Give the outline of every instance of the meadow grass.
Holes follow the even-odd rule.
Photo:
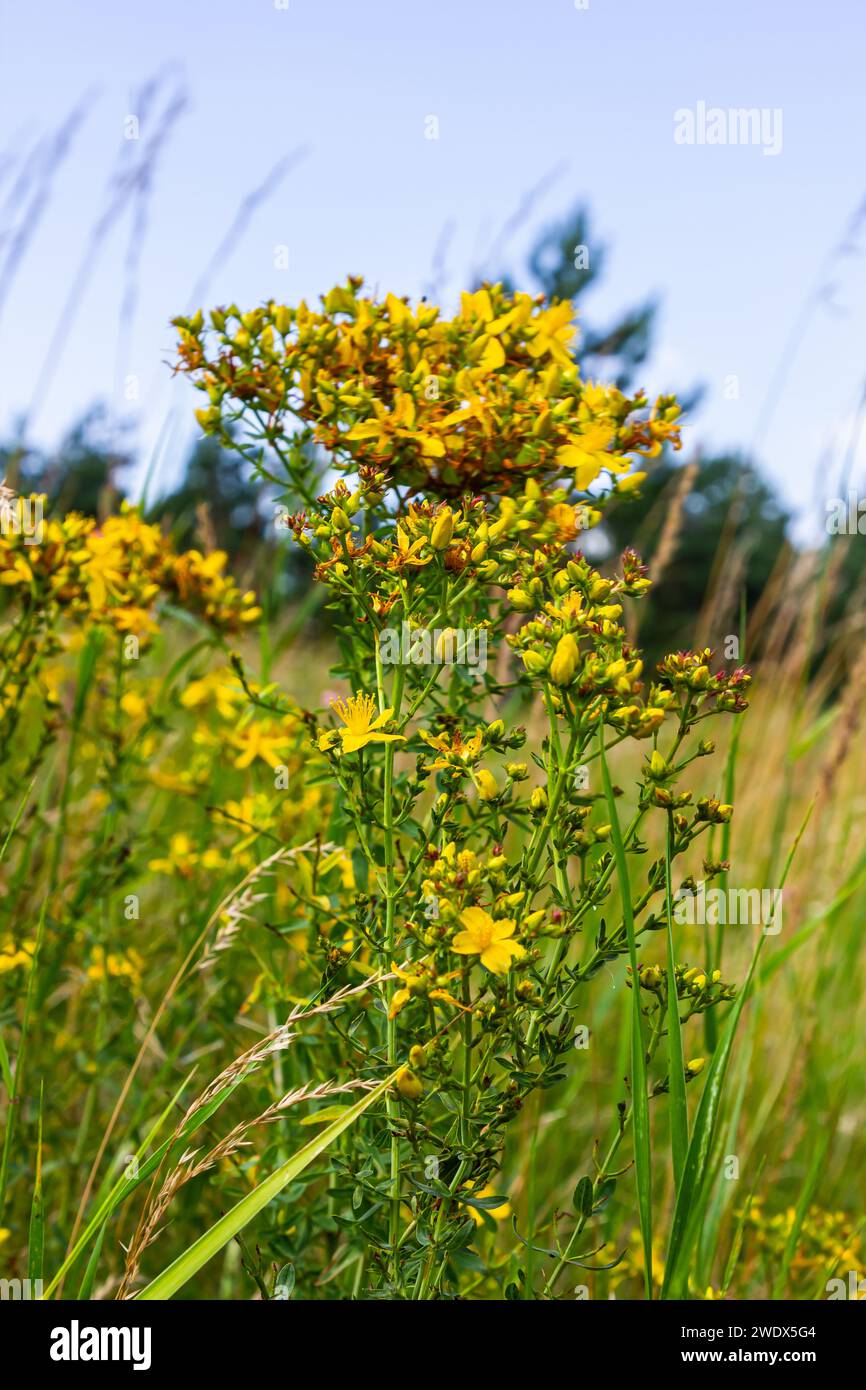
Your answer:
[[[320,1164],[307,1179],[290,1165],[305,1131],[274,1135],[251,1124],[242,1145],[219,1154],[219,1141],[306,1077],[302,1051],[275,1051],[239,1077],[230,1073],[236,1056],[280,1023],[248,1002],[261,980],[278,978],[282,944],[261,922],[278,914],[272,879],[242,865],[267,858],[268,835],[250,830],[207,871],[207,902],[195,902],[183,876],[154,882],[134,921],[109,916],[111,890],[94,870],[101,823],[111,810],[94,790],[96,750],[87,731],[87,662],[79,658],[69,700],[71,719],[30,786],[19,787],[2,848],[8,927],[13,938],[27,922],[33,965],[4,972],[4,1270],[54,1282],[53,1290],[112,1297],[138,1220],[137,1204],[165,1157],[181,1149],[218,1150],[215,1166],[177,1188],[158,1261],[142,1256],[151,1273],[183,1255],[233,1197],[243,1201],[256,1179],[286,1168],[286,1209],[265,1209],[195,1278],[198,1295],[239,1298],[270,1288],[270,1273],[256,1264],[255,1245],[288,1250],[311,1182],[315,1200],[326,1201],[331,1178]],[[806,813],[813,810],[785,884],[783,922],[760,957],[725,1079],[688,1267],[692,1296],[710,1289],[737,1297],[820,1297],[839,1267],[861,1268],[864,1080],[858,1057],[864,990],[860,908],[866,853],[856,833],[865,803],[854,739],[864,696],[858,671],[828,704],[821,671],[808,673],[808,644],[791,640],[785,659],[763,664],[751,711],[735,738],[730,770],[737,796],[730,846],[737,884],[776,887]],[[589,1046],[574,1049],[566,1080],[528,1105],[509,1143],[501,1183],[514,1215],[492,1235],[507,1269],[525,1260],[525,1240],[539,1248],[526,1265],[537,1294],[643,1297],[645,1265],[632,1193],[633,1138],[619,1133],[614,1104],[628,1101],[634,992],[627,987],[627,960],[610,963],[576,1015],[589,1029]],[[232,822],[203,810],[200,798],[147,783],[125,811],[153,858],[179,834],[190,839],[189,856],[209,853]],[[670,1109],[651,1103],[648,1116],[653,1158],[645,1193],[653,1208],[654,1292],[659,1294],[676,1198],[677,1160],[671,1161]],[[705,928],[674,923],[677,959],[717,964],[726,980],[743,981],[756,943],[754,927]],[[553,1232],[589,1177],[597,1205],[574,1252],[596,1267],[627,1254],[616,1268],[595,1272],[546,1258]],[[298,697],[327,685],[328,650],[301,641],[275,660],[271,676]],[[220,978],[198,968],[250,874],[257,901],[231,940],[231,973]],[[190,717],[153,756],[154,767],[195,768],[201,724]],[[207,763],[208,804],[221,808],[244,791],[230,759]],[[59,939],[46,932],[45,893],[59,883],[76,906],[71,923]],[[151,672],[171,672],[183,658],[183,641],[170,624],[148,661]],[[620,814],[626,818],[639,771],[622,747],[609,754],[612,777],[624,791]],[[715,1041],[698,1018],[683,1029],[685,1058],[709,1054]],[[666,932],[659,931],[642,956],[668,968]],[[229,1075],[185,1123],[195,1095],[227,1071]],[[718,760],[695,790],[720,794]],[[328,1266],[302,1293],[328,1296]],[[686,1089],[692,1128],[702,1076]],[[657,824],[651,830],[648,857],[665,851]],[[89,1237],[58,1281],[64,1258],[82,1235]],[[483,1278],[468,1297],[496,1296]],[[296,787],[295,799],[315,798],[317,789]]]

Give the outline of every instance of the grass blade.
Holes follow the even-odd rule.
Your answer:
[[[709,1196],[707,1177],[715,1130],[734,1038],[744,1005],[748,997],[766,935],[762,929],[755,947],[746,980],[731,1011],[716,1051],[712,1057],[696,1117],[675,1209],[665,1267],[662,1299],[674,1299],[686,1297],[689,1256],[703,1209]],[[782,888],[813,808],[814,801],[809,807],[790,851],[780,883]]]
[[[766,1160],[766,1154],[760,1160],[757,1173],[754,1182],[737,1220],[727,1261],[725,1265],[720,1292],[722,1297],[726,1296],[733,1278],[740,1255],[746,1226],[756,1191],[763,1172]]]
[[[43,1294],[43,1298],[48,1299],[77,1261],[93,1235],[104,1226],[112,1213],[133,1191],[155,1171],[173,1145],[171,1140],[166,1140],[137,1171],[137,1177],[131,1178],[123,1174],[111,1186],[92,1217],[71,1247]],[[137,1164],[143,1157],[173,1111],[189,1081],[189,1077],[181,1085],[153,1126],[134,1155]],[[191,1129],[179,1137],[183,1141],[195,1130]],[[205,1118],[210,1114],[209,1109],[201,1112]]]
[[[672,901],[672,842],[673,834],[672,813],[668,811],[666,843],[666,906],[667,928],[667,1012],[671,1146],[676,1192],[680,1189],[688,1145],[688,1114],[679,1004],[676,985]]]
[[[28,1277],[32,1285],[43,1278],[44,1248],[44,1210],[42,1176],[43,1140],[43,1119],[44,1085],[40,1085],[40,1093],[37,1135],[36,1170],[30,1217],[28,1247]]]
[[[630,878],[617,807],[604,749],[604,724],[601,720],[599,730],[600,763],[611,826],[611,832],[628,944],[632,976],[631,1076],[635,1166],[639,1215],[644,1255],[645,1290],[647,1298],[652,1300],[652,1172],[646,1068],[646,1046],[644,1042],[636,945]]]
[[[780,1300],[784,1298],[791,1264],[798,1247],[799,1239],[805,1217],[817,1187],[835,1127],[835,1125],[825,1130],[816,1146],[813,1156],[802,1185],[791,1226],[773,1287],[773,1300]]]
[[[168,1300],[181,1288],[270,1202],[356,1120],[389,1090],[399,1072],[399,1068],[331,1124],[314,1139],[299,1150],[225,1214],[135,1297],[139,1300]]]
[[[96,1272],[99,1263],[108,1222],[107,1217],[100,1230],[87,1264],[83,1278],[77,1295],[78,1301],[87,1301],[91,1298]]]

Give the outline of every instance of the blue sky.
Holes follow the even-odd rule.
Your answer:
[[[171,316],[184,309],[242,202],[284,154],[305,146],[304,159],[256,209],[235,247],[210,278],[207,303],[312,298],[351,271],[382,290],[421,294],[444,226],[453,221],[445,298],[455,295],[529,189],[559,171],[502,258],[517,273],[533,232],[582,198],[591,203],[597,233],[611,244],[605,279],[588,304],[596,321],[655,293],[661,299],[657,350],[642,379],[650,391],[707,385],[686,440],[707,449],[757,445],[762,464],[800,515],[803,534],[819,527],[853,431],[866,368],[866,270],[857,246],[827,262],[866,193],[866,86],[861,78],[865,14],[859,0],[738,0],[697,6],[693,0],[591,0],[585,10],[570,0],[441,0],[432,6],[387,0],[253,0],[41,1],[35,6],[0,0],[0,153],[19,162],[0,169],[0,236],[28,220],[32,229],[0,313],[0,430],[31,405],[48,354],[50,383],[39,395],[30,433],[50,444],[97,397],[131,420],[143,461],[168,436],[160,467],[166,474],[189,432],[193,392],[170,377]],[[89,241],[116,159],[138,155],[159,117],[144,114],[135,152],[123,138],[141,83],[162,69],[167,85],[182,84],[190,100],[162,150],[144,227],[133,228],[130,206],[88,260],[79,304],[64,327],[62,352],[51,351],[58,318]],[[676,144],[675,111],[714,107],[781,110],[782,151],[769,157],[758,144]],[[91,87],[95,94],[38,218],[14,186],[19,167]],[[118,312],[130,244],[136,253],[138,294],[131,333],[118,344]],[[780,391],[774,384],[795,327],[809,302],[815,304]],[[137,380],[139,399],[129,403],[121,390],[129,375]],[[424,138],[429,115],[439,122],[439,139]],[[287,247],[287,269],[275,266],[276,247]],[[866,461],[866,444],[857,451],[859,481]]]

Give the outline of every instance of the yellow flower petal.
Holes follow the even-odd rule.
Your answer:
[[[451,943],[451,949],[457,953],[466,955],[479,953],[479,947],[476,938],[473,933],[467,931],[457,933]]]
[[[460,918],[461,922],[470,932],[482,930],[490,926],[492,920],[487,912],[477,906],[470,906],[463,911]]]
[[[509,970],[513,959],[519,959],[525,954],[522,947],[518,943],[511,941],[500,941],[493,943],[482,952],[480,958],[481,964],[495,974],[504,974]]]

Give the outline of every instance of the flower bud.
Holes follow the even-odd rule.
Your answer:
[[[654,750],[651,756],[649,767],[649,774],[654,779],[662,779],[667,775],[668,769],[667,764],[663,756],[658,750]]]
[[[514,782],[525,780],[527,776],[527,763],[509,762],[505,764],[506,773]]]
[[[416,1101],[423,1095],[424,1087],[418,1076],[408,1068],[402,1068],[396,1079],[396,1087],[405,1100]]]
[[[433,527],[430,540],[433,549],[439,551],[446,549],[450,542],[453,534],[454,524],[453,514],[450,507],[445,506],[438,514]]]
[[[574,676],[579,656],[579,650],[574,638],[571,634],[565,634],[558,642],[550,667],[550,676],[554,683],[560,686],[564,686],[570,683]]]
[[[495,779],[489,771],[485,769],[481,769],[475,774],[474,779],[478,792],[479,798],[483,801],[490,801],[499,795],[499,789]]]
[[[637,489],[647,477],[646,471],[637,471],[619,479],[616,489],[617,493],[628,493]]]
[[[203,409],[197,409],[195,412],[195,417],[203,431],[207,432],[213,429],[219,424],[221,416],[220,408],[213,406]]]
[[[531,610],[534,605],[533,599],[525,589],[518,587],[507,590],[507,599],[514,610],[522,612]]]
[[[543,655],[539,652],[533,649],[522,652],[522,659],[524,667],[529,674],[540,674],[546,670],[547,663]]]

